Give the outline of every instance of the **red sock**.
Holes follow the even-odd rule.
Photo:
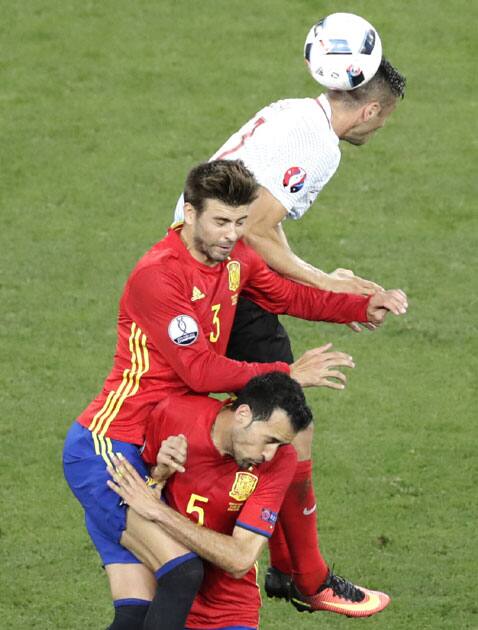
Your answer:
[[[320,552],[317,530],[316,500],[313,488],[312,475],[312,460],[298,462],[296,472],[291,484],[288,489],[280,513],[280,519],[293,566],[293,579],[300,591],[306,595],[315,594],[322,583],[327,579],[328,567]]]
[[[279,520],[276,525],[272,536],[269,541],[269,550],[271,566],[277,569],[288,576],[292,575],[293,569],[287,543],[280,520]]]

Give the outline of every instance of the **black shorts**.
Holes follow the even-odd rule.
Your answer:
[[[227,357],[241,361],[266,363],[267,362],[282,361],[290,364],[294,362],[290,341],[286,331],[279,321],[278,316],[264,310],[253,302],[243,298],[239,298],[234,322],[227,350]]]

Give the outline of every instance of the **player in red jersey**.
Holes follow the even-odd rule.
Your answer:
[[[275,314],[285,313],[304,319],[342,323],[355,321],[381,323],[387,310],[399,314],[406,311],[406,299],[400,291],[382,292],[372,298],[324,291],[290,281],[271,271],[255,251],[239,240],[248,211],[248,204],[256,198],[257,184],[247,169],[233,161],[218,161],[201,165],[192,171],[187,184],[191,188],[186,205],[185,224],[169,230],[168,235],[144,255],[129,277],[120,301],[118,324],[118,340],[113,368],[104,385],[103,390],[78,418],[78,422],[101,438],[107,437],[139,444],[143,442],[145,422],[158,400],[171,393],[232,391],[241,387],[253,376],[273,370],[288,372],[304,386],[311,384],[301,379],[300,360],[290,366],[284,362],[250,363],[224,358],[236,309],[239,294]],[[193,183],[200,188],[208,178],[224,178],[223,187],[241,174],[247,188],[237,200],[227,204],[219,198],[194,198]],[[350,367],[344,354],[335,358]],[[200,189],[200,194],[207,195],[209,191]]]
[[[147,616],[155,609],[155,628],[184,629],[184,607],[176,599],[185,595],[189,583],[176,579],[177,565],[171,555],[179,551],[166,534],[185,546],[181,554],[190,549],[205,559],[204,578],[186,623],[188,629],[228,630],[232,628],[256,629],[259,622],[258,614],[261,603],[254,564],[274,528],[285,491],[293,475],[297,460],[295,450],[288,444],[311,423],[312,415],[299,385],[285,374],[276,372],[252,379],[240,393],[237,401],[226,403],[202,396],[172,397],[160,404],[148,428],[144,458],[152,467],[152,473],[162,480],[177,468],[181,471],[171,477],[164,490],[167,506],[158,501],[140,477],[116,460],[118,473],[111,471],[116,483],[108,483],[133,509],[129,511],[127,528],[121,540],[159,576],[157,593]],[[355,607],[353,614],[365,616],[384,608],[390,600],[384,594],[368,591],[360,610]],[[180,443],[165,461],[173,465],[155,468],[158,450],[173,433],[187,445],[187,455]],[[333,606],[333,599],[327,596],[327,602]],[[170,585],[173,581],[176,586],[176,594]],[[204,527],[194,527],[191,521]]]
[[[125,452],[141,468],[138,451],[143,442],[146,423],[155,405],[171,393],[239,390],[252,376],[274,370],[287,372],[303,386],[344,387],[345,377],[336,367],[354,365],[349,355],[330,351],[328,346],[307,352],[292,365],[280,362],[251,364],[224,358],[239,291],[274,313],[286,313],[307,319],[341,322],[355,321],[381,323],[389,310],[398,315],[406,311],[406,297],[399,291],[380,292],[371,298],[326,292],[286,280],[271,271],[253,250],[239,241],[249,205],[257,193],[257,184],[250,172],[238,161],[218,161],[200,165],[191,171],[186,182],[186,214],[184,227],[173,230],[141,259],[128,279],[120,304],[118,324],[118,339],[113,368],[100,394],[80,416],[68,435],[64,453],[65,475],[73,491],[85,509],[88,530],[104,561],[116,608],[126,608],[132,599],[144,607],[150,590],[142,587],[143,569],[131,553],[118,554],[117,547],[110,548],[111,536],[116,542],[126,523],[120,518],[112,523],[107,511],[97,512],[98,495],[103,493],[105,470],[113,451]],[[122,628],[114,621],[111,630]]]

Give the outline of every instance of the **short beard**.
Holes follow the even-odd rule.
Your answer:
[[[215,262],[221,262],[226,259],[227,255],[224,258],[220,257],[214,257],[211,250],[210,250],[205,246],[204,241],[200,238],[194,235],[193,240],[195,249],[204,255],[205,255],[208,260]]]

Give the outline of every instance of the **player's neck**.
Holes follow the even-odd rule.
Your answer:
[[[339,139],[343,139],[352,128],[356,125],[357,111],[342,107],[339,102],[334,102],[331,98],[329,101],[331,108],[331,125],[333,130]]]
[[[224,407],[217,416],[211,430],[211,438],[215,446],[221,455],[232,455],[232,426],[234,414],[228,407]]]

